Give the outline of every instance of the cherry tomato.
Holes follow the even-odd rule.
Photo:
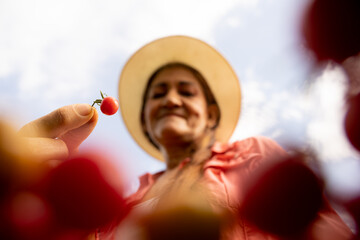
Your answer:
[[[9,223],[6,233],[14,236],[7,238],[8,239],[48,239],[45,237],[49,231],[53,219],[52,218],[51,210],[47,202],[39,195],[35,193],[25,191],[21,191],[14,194],[9,200],[6,206],[6,214],[7,220],[5,221]]]
[[[359,94],[355,96],[350,98],[348,101],[348,109],[345,118],[345,123],[344,121],[345,127],[345,131],[348,139],[353,146],[354,147],[359,151],[360,151],[360,103],[360,92]]]
[[[316,216],[317,211],[320,209],[322,202],[322,186],[321,182],[318,178],[303,162],[301,155],[296,155],[284,160],[280,162],[274,162],[260,167],[248,181],[248,188],[245,192],[245,198],[240,206],[239,213],[243,219],[263,230],[288,239],[293,239],[304,231]]]
[[[98,227],[101,227],[121,219],[127,211],[125,201],[120,190],[114,187],[107,179],[100,167],[97,161],[106,161],[106,159],[92,160],[99,155],[82,154],[72,159],[67,160],[51,171],[45,180],[45,195],[53,208],[56,217],[61,225],[79,230],[93,230]]]
[[[101,103],[100,108],[102,112],[103,113],[107,115],[112,115],[116,113],[119,107],[118,101],[113,97],[109,96],[108,96],[104,98]]]
[[[319,62],[329,60],[333,60],[339,63],[349,57],[357,54],[360,50],[360,31],[358,30],[360,23],[359,13],[360,9],[360,1],[356,0],[348,0],[344,1],[340,0],[314,0],[309,6],[304,16],[302,29],[302,33],[305,39],[308,48],[313,51],[316,57]]]
[[[112,115],[116,113],[119,107],[118,101],[113,97],[109,96],[105,96],[107,95],[101,92],[103,91],[100,91],[101,97],[101,99],[97,99],[93,102],[92,106],[96,105],[95,104],[99,105],[102,112],[103,113],[107,115]]]
[[[357,227],[358,231],[357,232],[357,236],[353,239],[359,239],[360,237],[360,231],[359,233],[360,225],[360,195],[358,196],[353,198],[345,202],[345,207],[350,214],[353,218]]]

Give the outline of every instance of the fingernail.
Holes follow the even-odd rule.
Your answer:
[[[78,114],[82,116],[86,116],[90,114],[92,111],[92,107],[88,104],[76,104],[75,106],[75,110]]]

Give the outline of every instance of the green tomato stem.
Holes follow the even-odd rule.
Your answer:
[[[93,102],[92,106],[92,108],[95,104],[100,105],[102,101],[102,99],[97,99]]]

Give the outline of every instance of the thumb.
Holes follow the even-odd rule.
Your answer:
[[[93,114],[90,120],[78,128],[75,128],[66,132],[66,133],[59,137],[60,139],[64,141],[68,148],[70,154],[71,153],[75,151],[84,140],[88,137],[95,127],[98,119],[98,114],[96,110],[97,109],[93,109]]]
[[[64,106],[46,115],[27,124],[20,129],[19,134],[25,137],[39,137],[56,138],[60,136],[73,129],[78,128],[86,123],[91,119],[94,114],[94,109],[88,104],[74,104],[72,105]]]

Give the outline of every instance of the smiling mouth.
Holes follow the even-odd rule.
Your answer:
[[[163,115],[159,118],[171,117],[175,117],[184,118],[182,115],[174,114],[167,114]]]
[[[166,113],[159,116],[160,120],[162,118],[169,117],[173,117],[186,118],[182,115],[177,113]]]

